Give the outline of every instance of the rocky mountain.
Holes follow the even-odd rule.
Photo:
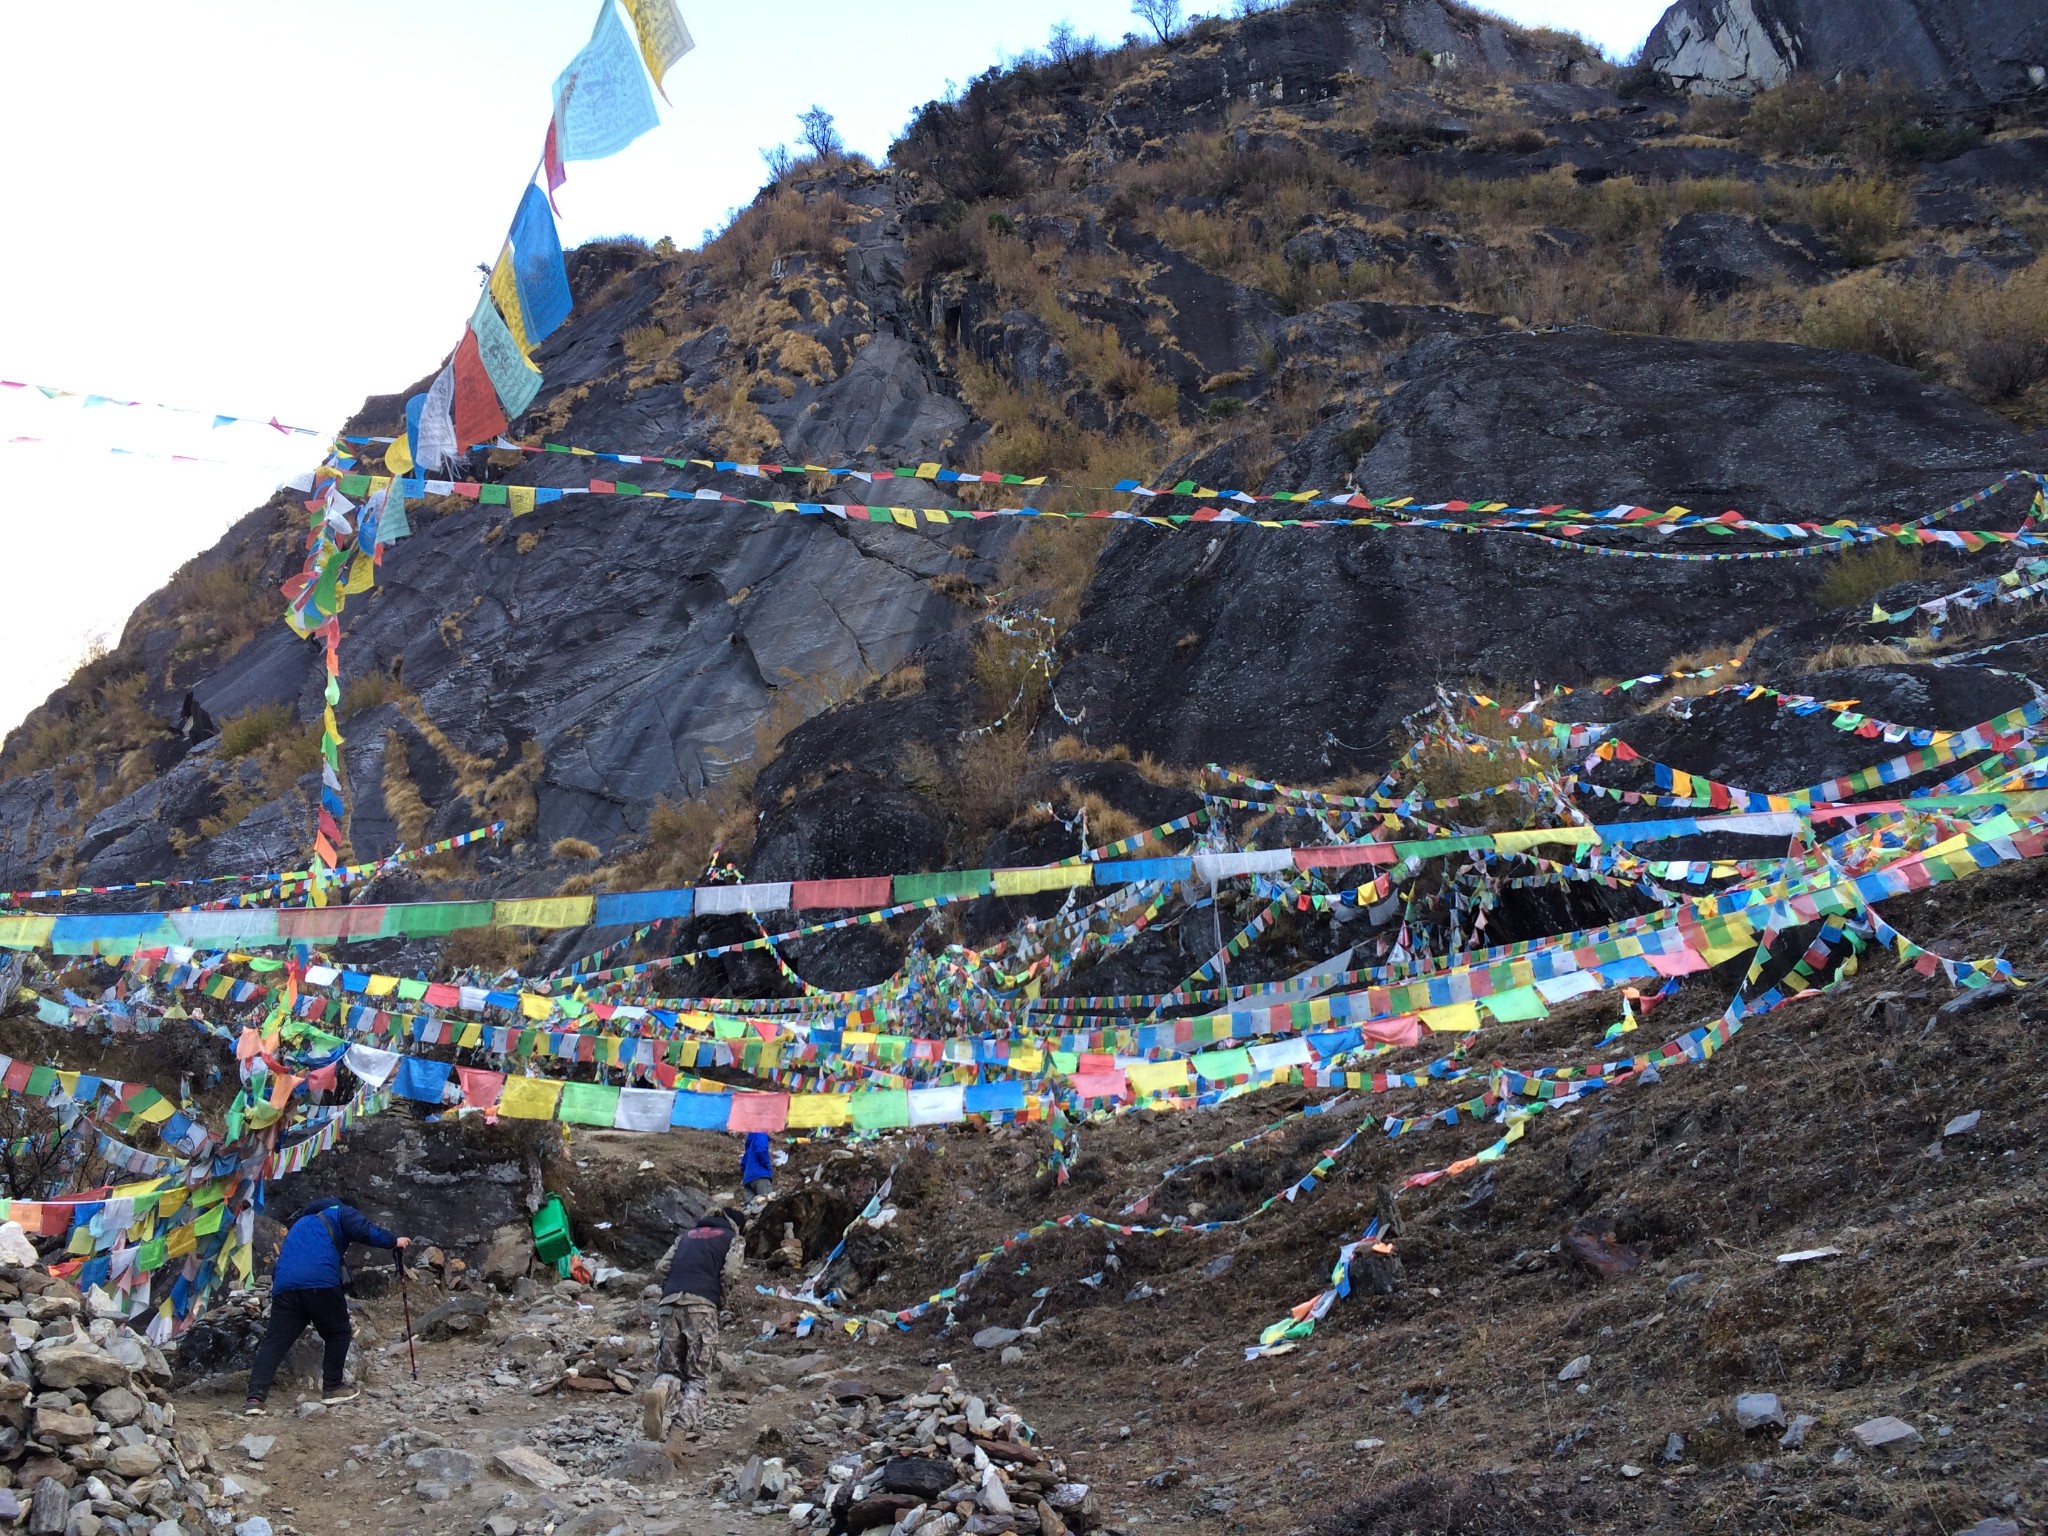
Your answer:
[[[1657,92],[1567,35],[1519,29],[1444,0],[1301,0],[1151,44],[1023,60],[922,111],[886,163],[803,160],[700,251],[612,240],[572,253],[575,315],[540,354],[548,384],[514,437],[633,454],[886,468],[930,461],[1054,479],[1030,497],[1048,511],[1128,506],[1118,480],[1601,506],[1628,500],[1782,519],[1921,515],[2042,454],[2035,428],[2048,414],[2048,272],[2038,260],[2048,139],[2016,108],[1950,117],[1940,92],[1989,75],[1952,53],[1924,97],[1855,79],[1767,91],[1748,104]],[[1100,829],[1186,800],[1179,776],[1211,759],[1319,781],[1375,770],[1439,682],[1585,683],[1732,649],[1774,623],[1850,639],[1872,589],[1994,571],[1994,556],[1945,552],[1891,563],[1619,561],[1512,535],[981,519],[871,524],[742,506],[582,496],[516,516],[459,498],[426,507],[347,618],[342,647],[349,853],[362,860],[503,816],[506,842],[377,887],[538,892],[690,882],[716,854],[772,877],[879,873],[1047,846],[1047,814],[1090,802]],[[0,882],[13,887],[302,865],[312,832],[320,657],[277,622],[277,585],[298,565],[300,508],[281,494],[141,605],[113,653],[81,670],[0,751]],[[946,506],[932,481],[778,480],[645,464],[644,486]],[[506,484],[584,485],[588,459],[492,450],[465,473]],[[1817,61],[1832,11],[1772,9]],[[351,433],[393,431],[406,391],[367,402]],[[2011,497],[1972,515],[2010,528],[2023,508]],[[1958,9],[1969,48],[2007,47]]]
[[[1642,63],[1675,86],[1697,92],[1740,95],[1782,86],[1801,73],[1826,79],[1849,73],[1873,76],[1887,73],[1956,102],[1980,106],[2048,90],[2048,17],[2036,7],[1990,0],[1679,0],[1662,16],[1643,49]]]

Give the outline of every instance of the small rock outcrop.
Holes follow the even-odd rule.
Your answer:
[[[1819,280],[1825,268],[1826,249],[1812,230],[1800,225],[1770,226],[1745,215],[1722,212],[1700,212],[1683,215],[1664,230],[1659,247],[1661,273],[1669,284],[1714,297],[1726,297],[1742,289],[1780,282],[1804,286]]]

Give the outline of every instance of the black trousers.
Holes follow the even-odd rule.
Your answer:
[[[288,1352],[309,1324],[317,1330],[324,1343],[323,1390],[330,1393],[343,1385],[345,1364],[352,1333],[345,1296],[339,1287],[274,1292],[267,1331],[257,1351],[250,1373],[248,1397],[260,1401],[266,1399],[278,1370]]]

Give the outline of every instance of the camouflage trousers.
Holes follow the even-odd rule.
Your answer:
[[[710,1301],[690,1295],[660,1306],[655,1320],[656,1344],[655,1368],[658,1375],[675,1381],[678,1389],[669,1395],[677,1425],[687,1431],[700,1428],[710,1376],[717,1363],[718,1308]]]

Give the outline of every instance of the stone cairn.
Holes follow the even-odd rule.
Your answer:
[[[757,1455],[727,1473],[723,1496],[757,1515],[784,1511],[792,1530],[821,1533],[889,1532],[891,1536],[972,1536],[1009,1532],[1053,1536],[1090,1532],[1100,1523],[1099,1503],[1087,1484],[1069,1481],[1062,1461],[1040,1445],[1016,1409],[971,1394],[956,1384],[951,1369],[941,1366],[922,1392],[895,1397],[856,1379],[830,1382],[803,1439],[807,1446],[848,1445],[844,1450],[824,1451],[823,1473],[808,1476],[799,1465],[815,1458],[802,1455]]]
[[[85,1298],[73,1284],[33,1268],[0,1267],[0,1317],[6,1321],[8,1351],[0,1360],[0,1519],[24,1527],[29,1536],[173,1536],[233,1529],[240,1536],[268,1536],[270,1525],[260,1517],[240,1518],[236,1505],[266,1491],[225,1472],[204,1429],[179,1427],[168,1394],[172,1368],[162,1351],[110,1312],[103,1292]]]

